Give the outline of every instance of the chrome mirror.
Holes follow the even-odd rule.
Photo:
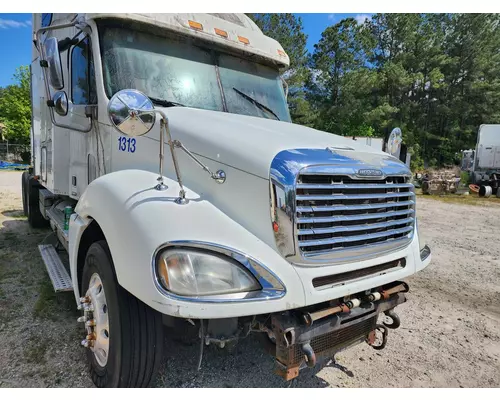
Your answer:
[[[401,149],[401,144],[403,140],[402,136],[402,132],[400,128],[398,127],[397,127],[392,130],[387,143],[387,152],[392,155],[395,156],[399,157],[400,147]]]
[[[118,92],[112,97],[108,105],[108,115],[113,125],[122,133],[128,136],[134,137],[144,135],[152,129],[155,123],[155,111],[152,101],[145,94],[133,89],[126,89]]]
[[[57,91],[53,96],[53,100],[52,98],[54,110],[60,115],[63,116],[67,115],[68,111],[68,99],[66,93],[63,91]]]
[[[54,89],[59,90],[63,89],[64,85],[63,77],[61,60],[58,45],[58,40],[54,37],[50,37],[45,40],[44,45],[45,52],[46,56],[46,60],[48,64],[49,77],[51,85]]]

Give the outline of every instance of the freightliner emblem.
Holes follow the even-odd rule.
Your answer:
[[[383,175],[383,173],[381,170],[375,169],[360,169],[359,171],[358,169],[357,175],[362,176],[368,176],[379,177]]]

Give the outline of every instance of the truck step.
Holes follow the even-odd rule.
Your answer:
[[[55,249],[53,245],[47,244],[38,246],[42,258],[44,262],[48,273],[53,285],[55,292],[73,291],[72,281],[68,273]]]

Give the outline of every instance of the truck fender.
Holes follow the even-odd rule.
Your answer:
[[[252,256],[263,265],[272,266],[272,271],[285,286],[286,292],[282,298],[264,302],[269,304],[261,310],[267,312],[299,307],[305,304],[304,288],[296,270],[272,248],[214,206],[204,195],[200,195],[185,187],[188,204],[176,204],[180,188],[177,182],[168,178],[164,178],[167,189],[161,192],[154,188],[157,175],[151,172],[140,170],[123,170],[104,175],[91,183],[81,197],[75,209],[76,214],[71,218],[69,230],[70,244],[69,248],[70,268],[77,302],[79,298],[78,268],[83,268],[78,261],[79,244],[84,233],[93,223],[97,223],[107,242],[113,259],[117,280],[121,286],[145,303],[165,314],[187,316],[179,310],[186,302],[166,297],[157,289],[152,265],[155,252],[163,245],[175,241],[214,243]],[[191,318],[204,318],[217,317],[222,309],[210,304],[203,313],[203,306],[189,307]],[[252,312],[258,313],[259,307],[256,301],[252,306]],[[229,318],[230,311],[227,307],[224,311]],[[218,185],[214,181],[214,191]]]

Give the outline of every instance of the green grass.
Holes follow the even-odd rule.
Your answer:
[[[43,338],[34,336],[32,336],[26,348],[24,349],[23,354],[26,361],[35,364],[45,364],[46,362],[45,356],[48,348],[48,344]]]
[[[476,195],[472,194],[466,195],[448,194],[444,195],[425,195],[416,193],[419,198],[425,198],[443,202],[446,203],[487,207],[492,206],[500,206],[500,198],[494,197],[485,198],[481,198]]]
[[[39,295],[33,309],[33,315],[35,318],[55,320],[66,317],[70,314],[74,314],[76,310],[73,293],[69,292],[61,293],[55,293],[51,282],[48,276],[44,276],[44,278],[40,281],[38,293]]]

